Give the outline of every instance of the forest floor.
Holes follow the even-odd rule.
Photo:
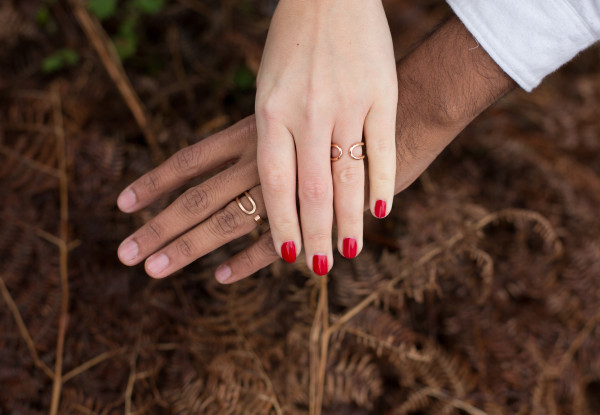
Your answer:
[[[256,232],[202,258],[170,279],[150,280],[141,267],[127,268],[117,260],[118,243],[166,205],[164,200],[132,217],[117,211],[116,196],[132,180],[151,169],[158,160],[253,113],[254,83],[274,0],[89,0],[87,8],[74,0],[2,0],[0,12],[0,414],[161,414],[475,414],[600,414],[600,57],[598,47],[584,52],[532,93],[513,92],[475,120],[412,187],[397,196],[392,214],[383,222],[367,221],[365,249],[352,263],[338,256],[327,280],[311,275],[300,260],[294,266],[279,261],[238,284],[222,287],[213,278],[215,266],[258,236]],[[451,13],[443,1],[387,0],[386,5],[398,57]]]

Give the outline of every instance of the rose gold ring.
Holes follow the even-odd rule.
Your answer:
[[[236,197],[235,200],[242,211],[243,212],[248,215],[253,215],[256,213],[257,207],[257,206],[254,200],[250,195],[248,191],[244,192],[244,196],[248,199],[251,205],[251,209],[249,210],[245,208],[240,199],[240,197]],[[261,215],[256,214],[253,218],[258,225],[262,225],[266,222],[259,216]]]
[[[238,205],[243,212],[248,215],[252,215],[256,212],[257,208],[255,201],[253,199],[247,191],[243,193],[250,202],[252,206],[250,210],[246,209],[242,203],[241,202],[239,197],[236,197],[235,201],[236,201]]]
[[[335,144],[331,144],[331,148],[335,148],[338,152],[338,155],[335,157],[330,157],[331,162],[332,161],[336,161],[340,160],[343,154],[343,150],[342,149],[339,145]]]
[[[361,160],[365,158],[366,156],[364,153],[359,156],[357,156],[352,152],[356,149],[360,147],[364,147],[365,143],[364,142],[360,142],[351,146],[349,150],[349,155],[352,159],[357,160]]]

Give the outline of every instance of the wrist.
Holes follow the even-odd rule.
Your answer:
[[[492,59],[473,37],[458,18],[452,18],[438,29],[416,49],[400,62],[398,69],[399,77],[399,89],[405,94],[408,90],[418,95],[423,105],[424,117],[427,121],[437,125],[449,127],[456,126],[462,129],[484,110],[517,86],[514,82]],[[426,61],[430,65],[422,65]]]

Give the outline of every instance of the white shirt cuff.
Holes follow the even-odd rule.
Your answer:
[[[447,0],[448,4],[466,27],[496,63],[516,82],[528,92],[537,86],[545,76],[554,71],[570,60],[580,51],[588,47],[600,38],[600,5],[598,0],[573,0],[575,5],[568,0]]]

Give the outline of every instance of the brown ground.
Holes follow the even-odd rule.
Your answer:
[[[121,0],[118,14],[98,25],[75,1],[3,0],[0,5],[0,398],[0,414],[68,413],[298,414],[328,414],[600,414],[600,218],[600,85],[598,48],[586,51],[532,94],[515,92],[478,118],[411,188],[397,197],[392,217],[381,224],[368,223],[366,250],[352,263],[338,257],[327,286],[304,269],[279,262],[231,288],[218,285],[211,275],[218,263],[257,235],[236,242],[196,262],[172,279],[151,282],[140,267],[129,269],[119,264],[115,252],[119,242],[167,202],[130,218],[116,210],[115,197],[127,183],[152,167],[159,152],[166,155],[253,112],[252,74],[256,72],[273,0],[170,0],[159,14],[142,16],[136,32],[139,51],[123,63],[132,87],[114,84],[106,69],[119,60],[99,55],[92,42],[116,34],[126,8]],[[449,13],[439,1],[386,1],[399,55]],[[47,75],[40,68],[44,59],[62,48],[74,49],[79,62]],[[47,7],[51,18],[43,24],[35,18],[41,7]],[[133,99],[135,90],[144,106]]]

